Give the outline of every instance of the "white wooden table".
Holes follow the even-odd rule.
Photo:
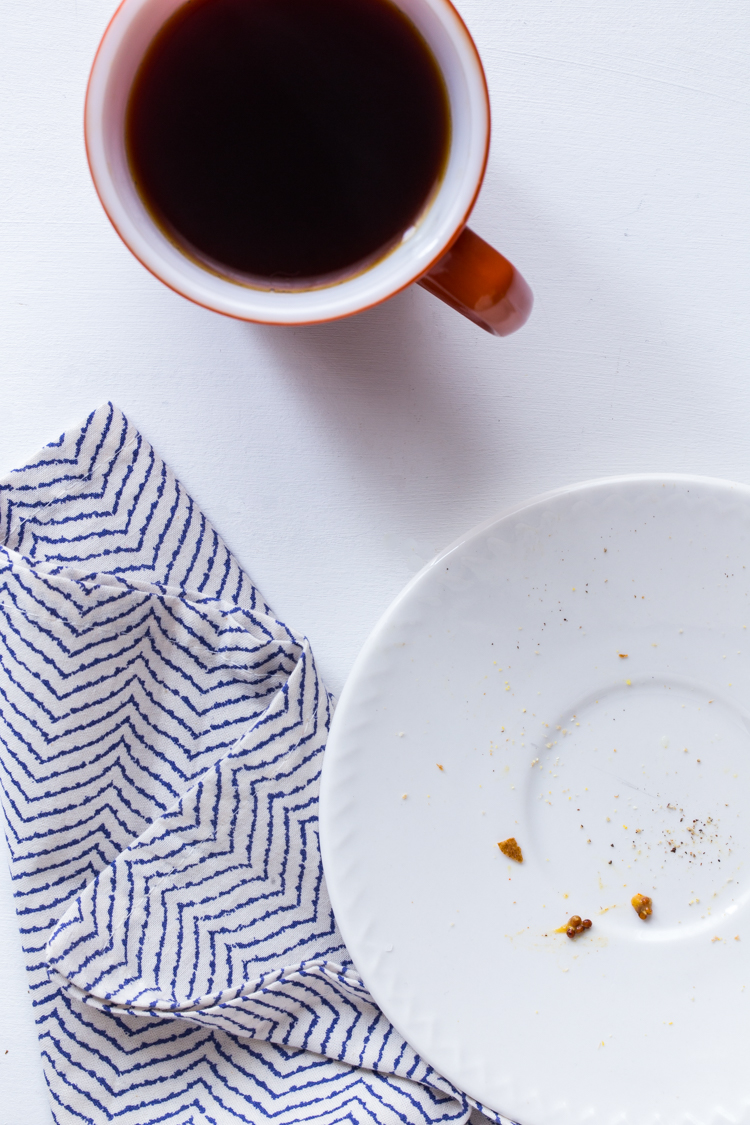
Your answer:
[[[118,242],[94,196],[83,152],[81,117],[87,70],[115,0],[4,0],[0,22],[0,474],[12,468],[109,397],[121,407],[177,473],[282,617],[309,635],[331,690],[338,691],[369,628],[415,569],[459,533],[515,501],[575,480],[633,471],[685,471],[750,481],[750,112],[750,10],[744,0],[634,0],[594,4],[581,0],[461,0],[460,7],[485,59],[495,117],[488,176],[471,225],[518,264],[537,294],[533,318],[521,333],[504,341],[489,337],[417,288],[350,321],[311,328],[275,329],[232,322],[192,306],[153,280]],[[0,880],[0,1125],[50,1125],[5,864]]]

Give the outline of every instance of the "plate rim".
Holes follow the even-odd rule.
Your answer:
[[[330,810],[334,802],[334,760],[338,755],[338,728],[345,722],[344,715],[350,696],[356,691],[360,674],[388,626],[391,617],[431,571],[458,550],[506,520],[555,499],[605,488],[616,488],[639,484],[700,485],[716,491],[744,494],[746,500],[750,502],[750,485],[726,478],[686,473],[645,472],[613,475],[588,479],[543,492],[511,505],[467,530],[452,541],[414,574],[378,618],[358,653],[335,706],[321,773],[319,813],[320,845],[323,868],[332,908],[345,945],[364,984],[383,1013],[402,1037],[409,1043],[408,1033],[400,1026],[399,1016],[394,1017],[387,1002],[383,1004],[378,995],[377,980],[373,990],[368,973],[361,973],[347,938],[354,936],[339,910],[345,895],[338,882],[331,840],[335,831]],[[440,1066],[427,1052],[419,1051],[420,1057],[441,1074]],[[490,1111],[511,1122],[500,1109]],[[473,1096],[459,1087],[469,1098]]]

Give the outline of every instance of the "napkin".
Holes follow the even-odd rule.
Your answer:
[[[320,680],[309,644],[280,621],[172,473],[118,409],[108,403],[0,483],[0,776],[13,883],[53,1120],[61,1125],[111,1122],[134,1125],[253,1122],[374,1125],[464,1123],[477,1106],[425,1063],[378,1010],[342,942],[327,894],[319,849],[317,815],[319,776],[333,702]]]

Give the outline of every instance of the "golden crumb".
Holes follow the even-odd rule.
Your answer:
[[[618,655],[621,659],[625,659],[628,658],[628,654],[624,653],[618,653]]]
[[[523,856],[521,848],[513,836],[501,842],[498,842],[498,847],[505,856],[519,863],[523,863]]]
[[[437,763],[437,768],[442,771],[444,772],[444,768],[441,764]]]
[[[565,926],[559,928],[556,932],[565,932],[569,939],[574,939],[579,935],[592,927],[592,923],[590,919],[583,919],[577,915],[573,915]]]
[[[648,896],[638,893],[631,898],[631,904],[636,911],[640,919],[645,920],[652,915],[652,899]]]

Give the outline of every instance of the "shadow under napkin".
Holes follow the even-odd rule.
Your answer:
[[[159,458],[116,408],[108,404],[0,483],[0,767],[17,908],[54,1120],[64,1124],[117,1121],[129,1125],[248,1122],[465,1123],[471,1102],[420,1060],[381,1014],[359,979],[340,938],[326,893],[317,836],[318,781],[331,707],[307,643],[277,621],[217,535]]]

